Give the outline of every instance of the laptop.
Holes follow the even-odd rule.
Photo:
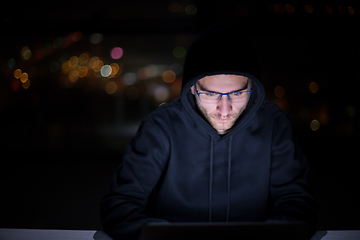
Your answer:
[[[142,236],[144,240],[265,240],[273,239],[280,240],[309,240],[309,229],[307,225],[303,223],[274,223],[252,222],[242,222],[220,223],[198,223],[180,223],[160,224],[148,223],[143,229]]]

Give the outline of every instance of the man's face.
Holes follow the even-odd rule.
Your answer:
[[[249,100],[237,103],[230,101],[226,95],[223,95],[220,101],[216,103],[207,103],[201,102],[196,92],[201,93],[211,92],[222,93],[228,93],[238,91],[251,91],[251,85],[250,81],[247,77],[236,75],[228,75],[223,74],[219,75],[207,76],[201,79],[195,84],[197,86],[192,86],[191,89],[192,94],[195,95],[197,104],[200,110],[205,117],[214,129],[220,134],[224,134],[228,132],[245,109]]]

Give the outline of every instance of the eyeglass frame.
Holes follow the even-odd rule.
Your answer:
[[[247,101],[249,100],[252,93],[252,90],[246,91],[234,91],[226,93],[212,92],[203,93],[199,93],[197,89],[196,90],[196,86],[195,88],[196,92],[200,101],[203,103],[208,104],[213,104],[209,102],[205,102],[201,101],[201,99],[200,94],[204,94],[211,93],[220,94],[220,97],[218,101],[217,102],[213,102],[214,104],[220,102],[222,98],[223,95],[227,95],[227,96],[229,100],[229,101],[233,103],[233,101],[231,100],[229,95],[235,92],[243,92],[241,93],[246,92],[244,93],[248,92],[249,93],[249,97]],[[240,103],[239,101],[238,103]]]

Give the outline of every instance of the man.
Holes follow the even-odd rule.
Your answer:
[[[101,201],[101,216],[104,230],[115,239],[137,239],[143,226],[150,222],[164,223],[171,222],[220,222],[261,221],[276,222],[303,221],[314,225],[316,212],[316,202],[310,193],[307,178],[308,167],[305,157],[293,139],[291,125],[285,113],[275,105],[264,100],[264,90],[258,78],[256,59],[249,44],[236,31],[221,25],[216,25],[207,31],[194,42],[188,53],[185,62],[181,96],[171,103],[161,106],[144,120],[134,138],[126,148],[121,165],[115,175],[109,192]]]

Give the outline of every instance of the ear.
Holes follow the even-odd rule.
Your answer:
[[[191,88],[191,92],[194,96],[195,94],[195,88],[194,84]]]

